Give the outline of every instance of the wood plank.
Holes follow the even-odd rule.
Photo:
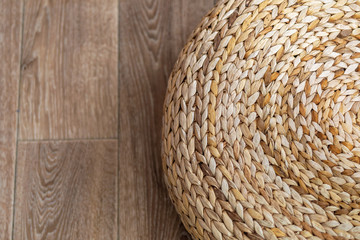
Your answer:
[[[69,0],[50,1],[42,0],[25,1],[23,46],[21,90],[20,127],[20,139],[26,140],[33,139],[103,138],[117,137],[118,115],[118,73],[117,69],[118,55],[118,5],[117,0],[106,0],[102,1],[94,0],[85,1]]]
[[[0,239],[11,239],[13,212],[14,186],[15,159],[16,147],[17,110],[18,104],[18,89],[20,66],[20,57],[22,5],[22,1],[0,0],[0,55],[2,59],[0,66]]]
[[[190,33],[200,21],[202,16],[213,6],[213,1],[205,0],[185,0],[181,1],[155,0],[150,1],[136,0],[125,0],[120,2],[120,111],[120,146],[119,213],[120,239],[183,239],[187,236],[171,203],[164,185],[160,154],[161,120],[163,102],[168,76],[181,48]]]
[[[18,147],[19,151],[18,156],[15,222],[15,232],[14,239],[19,240],[42,239],[50,240],[55,239],[72,239],[76,240],[101,239],[108,240],[117,238],[117,161],[117,150],[118,144],[117,140],[94,140],[92,141],[77,141],[27,142],[19,142]]]

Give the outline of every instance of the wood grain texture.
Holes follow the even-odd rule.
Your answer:
[[[54,239],[97,239],[102,239],[106,240],[117,239],[117,162],[117,150],[118,144],[117,140],[90,141],[20,142],[18,147],[19,151],[18,156],[15,222],[15,232],[14,239],[19,240],[42,239],[50,240]]]
[[[21,90],[20,127],[20,139],[26,139],[102,138],[117,137],[118,115],[118,79],[117,74],[118,38],[118,0],[106,0],[102,1],[92,0],[87,1],[67,0],[52,1],[42,0],[25,1],[23,46]]]
[[[15,163],[16,141],[17,113],[16,111],[18,103],[18,89],[20,66],[20,49],[22,6],[21,1],[4,0],[0,0],[0,55],[2,59],[0,66],[0,239],[10,239],[12,230],[12,222],[14,190],[14,179]]]
[[[120,144],[119,207],[119,213],[120,239],[180,239],[188,238],[169,199],[163,182],[160,152],[161,122],[163,100],[166,88],[168,76],[181,48],[190,33],[200,21],[202,17],[214,4],[212,0],[189,0],[179,1],[157,0],[148,1],[138,0],[122,0],[120,4],[120,53],[119,57],[120,61]]]

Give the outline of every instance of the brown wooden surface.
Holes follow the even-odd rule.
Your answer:
[[[163,183],[161,166],[160,149],[161,125],[162,105],[168,77],[180,50],[190,33],[200,21],[203,15],[214,5],[213,1],[205,0],[178,0],[174,1],[162,0],[149,1],[137,0],[120,1],[120,88],[120,186],[119,207],[120,239],[180,239],[186,236],[183,228],[167,195],[166,189]]]
[[[100,138],[117,137],[118,81],[117,73],[118,15],[118,0],[89,0],[85,1],[71,0],[48,1],[44,0],[31,0],[25,2],[23,29],[22,77],[21,82],[20,97],[20,139],[49,139],[72,138]]]
[[[17,115],[16,111],[18,106],[18,89],[20,62],[20,47],[21,25],[21,1],[5,0],[0,0],[0,54],[1,58],[0,71],[0,239],[10,239],[12,230],[13,208],[14,177],[15,165]]]
[[[29,239],[44,239],[48,240],[73,239],[101,239],[108,240],[117,238],[117,195],[117,160],[117,140],[94,140],[90,141],[20,142],[18,148],[17,173],[16,209],[14,239],[24,240]]]
[[[91,0],[87,1],[67,0],[36,0],[20,1],[0,0],[0,52],[2,59],[0,68],[0,240],[84,239],[188,239],[187,235],[167,195],[162,176],[160,153],[161,118],[164,95],[169,74],[182,46],[203,15],[214,5],[213,0]]]

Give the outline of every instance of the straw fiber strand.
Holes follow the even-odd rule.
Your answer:
[[[172,200],[186,228],[195,239],[360,239],[360,233],[360,110],[360,1],[352,0],[289,0],[226,0],[219,2],[211,12],[204,18],[183,49],[169,79],[164,108],[162,156],[166,183]]]

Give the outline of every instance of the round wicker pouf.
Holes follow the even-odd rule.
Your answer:
[[[360,14],[360,0],[354,0],[254,0],[221,1],[202,21],[182,51],[169,80],[164,109],[162,154],[165,179],[172,200],[186,228],[195,239],[360,239]]]

